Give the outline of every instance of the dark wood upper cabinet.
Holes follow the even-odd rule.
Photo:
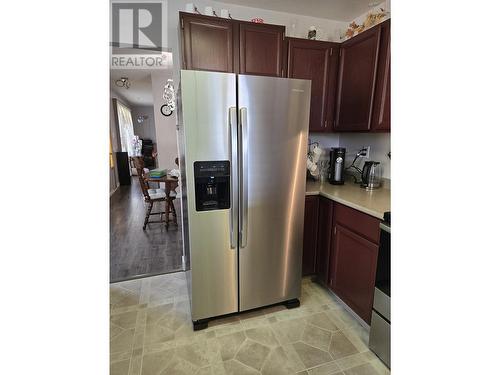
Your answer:
[[[287,78],[307,79],[311,80],[311,98],[309,128],[310,132],[323,132],[332,130],[332,112],[329,107],[334,103],[338,57],[340,45],[337,43],[294,38],[286,38],[286,73]]]
[[[330,263],[330,276],[329,285],[335,293],[365,321],[370,324],[376,271],[378,249],[378,245],[364,238],[352,231],[336,223],[334,231],[334,235],[332,251]]]
[[[391,82],[390,77],[391,62],[390,43],[390,19],[379,25],[381,34],[380,39],[379,60],[378,62],[373,109],[372,122],[372,131],[390,131],[390,112],[391,108],[390,101]]]
[[[304,229],[303,236],[303,247],[302,270],[302,275],[310,275],[316,273],[316,254],[317,246],[318,224],[319,196],[306,196],[305,201]]]
[[[369,131],[371,119],[378,59],[379,44],[380,36],[380,27],[374,27],[341,44],[339,63],[338,86],[335,116],[334,131]]]
[[[233,47],[234,29],[234,23],[230,20],[200,15],[195,15],[188,13],[180,12],[180,23],[182,31],[181,36],[183,55],[183,69],[225,72],[235,72]]]
[[[282,54],[285,31],[285,27],[276,25],[259,24],[248,22],[239,22],[239,74],[259,75],[279,77],[283,77],[283,59]]]
[[[328,285],[330,251],[330,247],[334,214],[334,202],[327,198],[320,196],[319,199],[318,232],[316,268],[317,280],[325,285]]]

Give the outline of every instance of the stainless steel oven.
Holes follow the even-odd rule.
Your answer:
[[[369,342],[369,347],[390,369],[390,319],[390,288],[390,236],[391,232],[390,225],[390,212],[384,215],[384,221],[380,225],[380,242],[378,255],[375,287]]]

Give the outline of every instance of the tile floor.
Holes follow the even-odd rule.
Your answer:
[[[389,370],[381,362],[367,347],[368,333],[336,300],[331,294],[308,278],[303,279],[301,307],[289,310],[280,305],[212,321],[206,330],[194,332],[191,323],[185,273],[170,274],[110,284],[110,349],[111,375],[160,375],[194,374],[249,375],[253,374],[272,375],[290,374],[307,375],[369,375],[390,374]]]

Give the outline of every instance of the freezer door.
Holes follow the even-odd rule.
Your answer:
[[[308,136],[310,91],[310,81],[278,78],[238,75],[238,84],[240,163],[240,236],[239,265],[240,307],[241,311],[301,297],[301,268],[306,172],[306,159]]]
[[[190,291],[192,320],[197,320],[230,313],[238,311],[237,237],[238,180],[236,86],[236,76],[232,74],[181,70],[182,96],[182,123],[179,130],[184,134],[184,162],[186,185],[187,226],[188,240],[184,242],[188,248],[190,268],[187,273]],[[197,209],[196,202],[195,172],[194,167],[196,161],[196,174],[200,175],[200,168],[214,166],[227,166],[228,160],[230,171],[230,208],[225,208],[227,204],[207,210]],[[206,186],[206,194],[215,193],[217,186]],[[207,180],[206,169],[202,172],[204,184]]]

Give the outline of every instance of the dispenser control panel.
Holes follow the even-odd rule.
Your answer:
[[[225,209],[230,208],[230,162],[226,160],[222,161],[194,161],[195,199],[197,211],[205,211]]]

